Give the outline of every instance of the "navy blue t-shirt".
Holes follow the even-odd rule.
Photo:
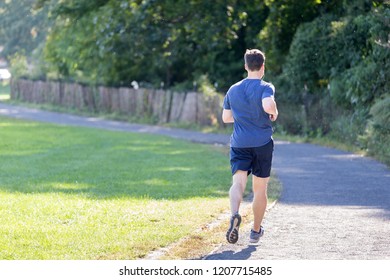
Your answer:
[[[262,99],[273,96],[275,91],[275,87],[271,84],[259,79],[250,79],[246,78],[230,87],[224,99],[223,108],[231,111],[234,119],[234,126],[230,146],[238,148],[259,147],[268,143],[272,138],[272,123],[268,115],[264,110],[262,106]]]

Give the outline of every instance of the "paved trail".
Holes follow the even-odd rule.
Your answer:
[[[274,169],[284,188],[280,200],[266,215],[263,225],[266,231],[260,243],[255,246],[248,243],[250,224],[242,229],[238,245],[223,245],[205,259],[277,259],[282,260],[293,259],[304,260],[357,259],[361,260],[374,259],[390,259],[390,170],[383,165],[373,160],[337,150],[308,144],[295,144],[278,141],[275,147]]]
[[[309,144],[298,144],[276,141],[274,161],[274,169],[284,187],[280,201],[266,215],[263,225],[267,231],[258,245],[248,244],[249,225],[244,225],[240,231],[240,240],[236,245],[224,244],[204,258],[209,259],[306,259],[310,260],[333,259],[390,259],[390,172],[387,167],[371,159],[332,149]],[[8,105],[0,103],[0,115],[66,125],[84,126],[105,129],[136,132],[155,133],[202,143],[210,143],[227,144],[230,138],[226,135],[210,134],[152,126],[136,125],[119,122],[54,113]]]

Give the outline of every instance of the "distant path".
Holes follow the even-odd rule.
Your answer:
[[[283,186],[283,193],[278,203],[267,213],[263,224],[266,231],[259,245],[249,245],[248,240],[250,225],[243,225],[238,244],[233,245],[223,244],[204,259],[337,259],[390,259],[390,172],[387,167],[371,159],[332,149],[309,144],[298,144],[276,141],[274,163],[274,169]],[[196,142],[226,144],[229,140],[229,135],[209,134],[178,129],[132,124],[95,118],[81,117],[13,106],[0,103],[0,115],[17,118],[68,125],[92,127],[112,130],[160,134]]]

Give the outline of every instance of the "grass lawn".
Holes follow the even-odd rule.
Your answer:
[[[0,259],[136,259],[145,257],[152,250],[169,245],[182,238],[193,234],[229,208],[228,191],[231,180],[227,149],[191,143],[161,136],[107,131],[92,129],[59,126],[0,117],[0,236]]]

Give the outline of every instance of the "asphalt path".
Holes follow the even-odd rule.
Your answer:
[[[390,170],[384,165],[369,158],[333,149],[310,144],[301,144],[279,141],[275,141],[273,169],[283,185],[282,197],[266,214],[263,225],[266,231],[258,245],[248,243],[251,224],[241,225],[239,242],[233,245],[224,243],[202,259],[209,260],[273,260],[346,260],[390,260]],[[156,126],[131,124],[97,118],[75,116],[66,114],[49,112],[0,103],[0,115],[16,118],[66,125],[91,127],[108,130],[158,134],[203,143],[228,145],[229,135],[210,134]]]
[[[204,259],[299,260],[390,260],[390,171],[386,166],[368,158],[334,149],[308,144],[299,144],[277,141],[275,147],[273,167],[277,176],[283,184],[282,194],[277,204],[266,214],[263,225],[265,229],[265,233],[259,244],[253,245],[248,242],[250,225],[244,225],[240,231],[240,238],[237,244],[233,245],[223,244]]]

